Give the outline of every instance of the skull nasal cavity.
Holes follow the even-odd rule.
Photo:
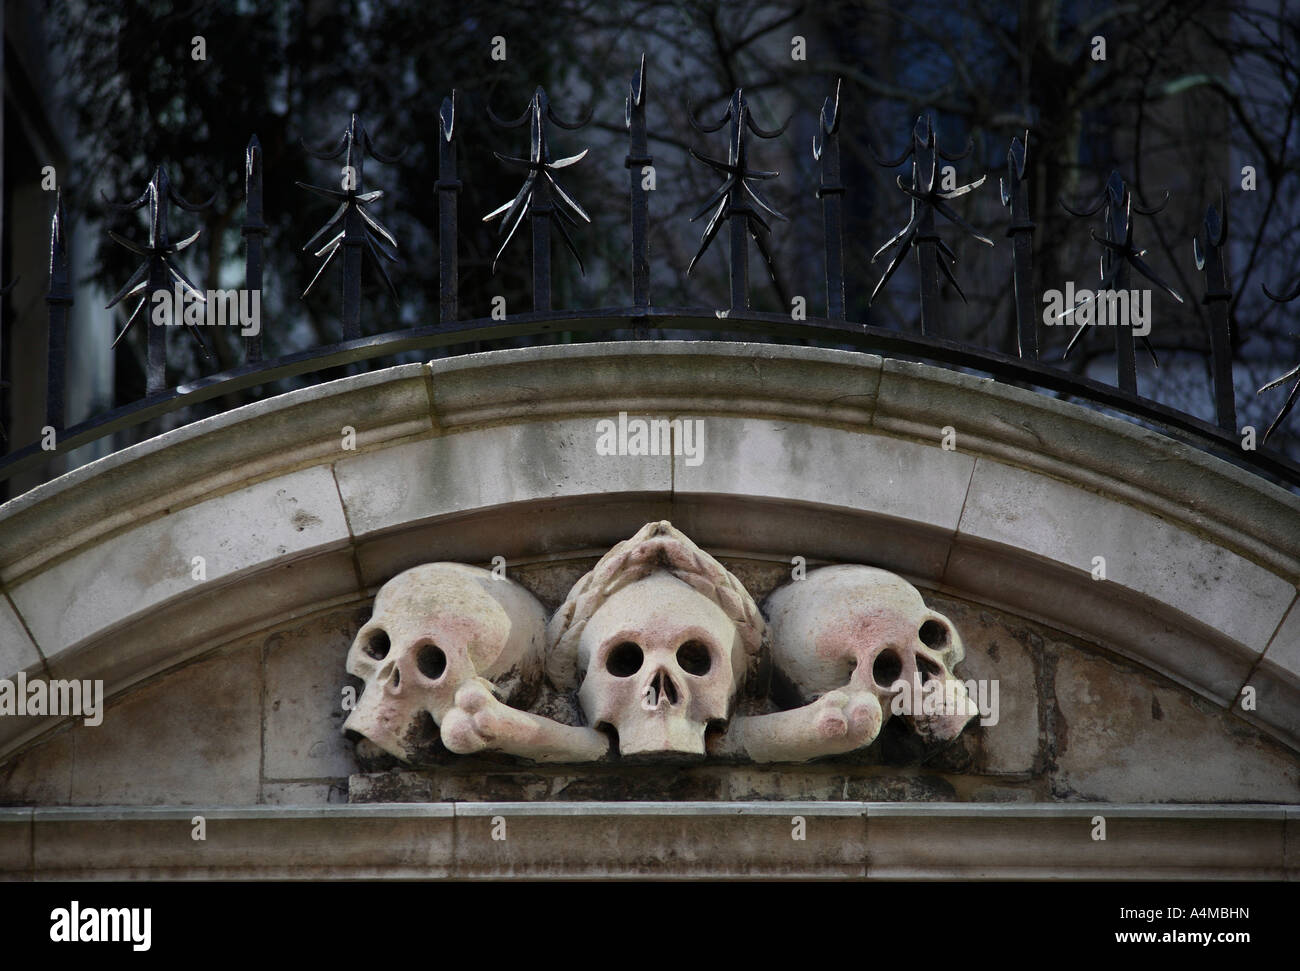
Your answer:
[[[676,656],[679,665],[688,675],[701,676],[707,674],[711,666],[711,656],[707,647],[699,641],[693,640],[684,643],[679,647]]]
[[[939,622],[934,620],[927,620],[921,625],[918,633],[921,641],[928,647],[935,648],[943,645],[947,639],[947,628]]]
[[[439,679],[446,669],[447,661],[445,653],[438,647],[432,644],[425,644],[419,650],[417,656],[417,667],[422,674],[433,681]]]
[[[636,673],[642,666],[644,656],[641,648],[636,644],[630,641],[620,643],[609,652],[606,662],[606,667],[609,673],[620,678],[629,677]]]
[[[383,660],[390,651],[390,639],[384,631],[378,630],[369,635],[363,646],[364,653],[375,660]]]
[[[669,674],[661,670],[654,682],[654,686],[657,691],[659,697],[666,697],[667,701],[669,705],[677,705],[679,697],[677,687]]]
[[[873,665],[873,677],[877,685],[884,688],[888,688],[894,684],[902,673],[902,660],[895,651],[888,649],[881,652],[876,658]]]

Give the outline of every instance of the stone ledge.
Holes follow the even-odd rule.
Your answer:
[[[934,445],[944,424],[958,425],[958,451],[995,459],[1109,493],[1188,527],[1294,581],[1300,577],[1300,548],[1287,540],[1286,524],[1300,513],[1300,499],[1252,474],[1149,429],[1059,399],[934,366],[890,360],[864,353],[782,345],[691,341],[644,341],[507,349],[390,368],[287,393],[176,429],[72,471],[0,506],[0,528],[10,541],[0,553],[0,573],[9,583],[121,526],[162,514],[264,477],[336,459],[340,422],[356,426],[359,450],[474,426],[671,407],[675,414],[764,416],[864,428]]]
[[[447,803],[325,807],[0,809],[0,879],[410,879],[549,878],[680,879],[729,878],[942,880],[947,879],[1300,879],[1297,845],[1300,806],[1049,804],[890,804],[855,802],[628,803]],[[207,841],[190,838],[195,815],[206,819]],[[1093,841],[1094,816],[1106,817],[1106,841]],[[793,838],[801,816],[804,840]]]
[[[923,364],[889,359],[883,364],[872,424],[876,429],[936,442],[944,425],[952,425],[957,433],[956,448],[1105,494],[1200,534],[1296,583],[1300,582],[1300,546],[1282,539],[1273,527],[1300,513],[1300,498],[1237,466],[1152,429],[1059,398],[980,377]]]
[[[431,433],[426,365],[415,363],[341,379],[271,397],[184,426],[123,449],[74,470],[0,505],[0,532],[8,540],[0,550],[0,578],[11,587],[28,574],[48,568],[58,559],[99,543],[112,534],[259,481],[306,467],[326,465],[340,456],[341,426],[352,425],[356,430],[358,451]]]
[[[874,354],[772,344],[671,341],[644,341],[551,345],[434,360],[429,363],[433,404],[439,427],[448,430],[502,423],[583,416],[610,417],[611,402],[619,402],[616,411],[682,415],[770,416],[853,426],[870,425],[883,361]],[[788,367],[793,352],[801,366]]]

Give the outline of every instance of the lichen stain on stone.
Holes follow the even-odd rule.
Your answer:
[[[291,522],[299,533],[310,527],[319,525],[323,522],[318,516],[301,509],[292,514]]]

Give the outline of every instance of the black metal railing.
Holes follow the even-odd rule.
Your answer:
[[[764,130],[755,123],[743,90],[736,89],[721,120],[710,126],[690,121],[702,135],[729,129],[725,160],[692,149],[690,154],[723,178],[693,219],[709,217],[688,274],[727,223],[729,230],[730,309],[652,307],[648,255],[649,193],[643,175],[652,165],[646,120],[647,72],[644,56],[625,100],[630,206],[631,305],[581,311],[552,309],[552,230],[583,272],[582,258],[566,227],[591,220],[557,177],[588,153],[552,160],[545,131],[549,123],[575,131],[591,120],[562,121],[539,86],[521,117],[509,123],[491,115],[497,126],[530,129],[527,157],[496,156],[526,174],[516,196],[482,218],[502,220],[494,269],[525,221],[531,229],[534,311],[497,318],[459,320],[458,137],[456,92],[443,101],[439,117],[437,198],[440,323],[363,337],[361,317],[361,274],[367,258],[394,298],[398,297],[385,265],[396,261],[397,241],[367,208],[384,193],[363,186],[364,158],[392,164],[399,157],[378,152],[356,114],[332,149],[306,151],[317,158],[342,161],[340,188],[297,184],[338,206],[305,248],[322,261],[304,296],[335,262],[340,262],[342,342],[263,360],[262,329],[244,338],[244,364],[173,388],[166,385],[164,340],[171,327],[147,326],[147,394],[141,399],[65,428],[66,334],[71,292],[67,268],[67,230],[61,202],[56,204],[51,233],[46,421],[55,440],[19,446],[0,460],[0,482],[40,468],[55,456],[188,406],[279,380],[412,351],[520,336],[627,330],[642,338],[657,330],[757,334],[778,340],[818,341],[971,369],[1123,413],[1293,488],[1300,486],[1300,465],[1265,443],[1293,409],[1300,391],[1300,365],[1259,390],[1265,391],[1295,379],[1288,397],[1255,449],[1244,448],[1236,421],[1228,308],[1232,292],[1222,261],[1229,233],[1225,200],[1209,207],[1195,249],[1197,268],[1205,274],[1204,302],[1209,308],[1214,424],[1139,395],[1134,340],[1139,339],[1126,319],[1115,326],[1116,385],[1112,386],[1040,361],[1032,274],[1033,232],[1025,165],[1029,135],[1011,140],[1000,198],[1008,213],[1018,357],[944,337],[938,330],[940,276],[965,300],[952,268],[956,256],[936,231],[936,216],[990,247],[995,241],[965,221],[950,203],[982,186],[985,176],[963,186],[936,188],[940,158],[954,162],[970,154],[941,151],[929,116],[918,117],[907,151],[884,166],[912,163],[911,181],[896,180],[911,204],[909,223],[875,253],[894,252],[871,292],[873,300],[914,250],[920,283],[920,334],[909,334],[847,321],[843,241],[844,182],[840,168],[839,133],[843,119],[839,82],[821,110],[811,152],[819,164],[825,250],[826,316],[802,318],[750,311],[749,240],[772,269],[771,221],[786,219],[760,196],[755,186],[780,174],[751,167],[749,136],[774,139],[786,129]],[[135,296],[141,298],[117,340],[147,313],[154,294],[176,288],[202,304],[205,296],[184,274],[173,258],[199,236],[173,242],[166,227],[169,204],[197,212],[172,186],[159,166],[141,197],[117,210],[149,209],[149,242],[140,244],[110,231],[111,238],[143,259],[109,306]],[[1134,213],[1152,217],[1164,207],[1141,208],[1120,174],[1113,172],[1096,203],[1069,212],[1085,217],[1104,210],[1105,234],[1092,236],[1103,249],[1101,290],[1124,290],[1135,271],[1180,304],[1184,298],[1155,275],[1134,243]],[[264,256],[263,155],[255,135],[246,147],[245,172],[246,289],[261,294]],[[1085,308],[1085,299],[1059,314],[1063,319]],[[1300,286],[1292,294],[1267,296],[1282,303],[1300,296]],[[201,331],[190,326],[190,332],[206,357]],[[1085,331],[1077,328],[1066,354]]]

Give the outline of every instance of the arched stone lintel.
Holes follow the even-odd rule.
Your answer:
[[[670,519],[715,554],[781,560],[868,562],[900,573],[922,586],[1005,608],[1114,650],[1221,705],[1237,705],[1244,685],[1257,689],[1256,711],[1240,714],[1300,748],[1300,607],[1296,607],[1300,501],[1282,490],[1156,433],[1047,397],[941,369],[843,352],[765,345],[640,342],[522,349],[407,365],[288,394],[200,422],[85,467],[1,507],[0,678],[20,671],[57,678],[103,678],[112,694],[235,637],[338,603],[360,602],[401,568],[438,559],[509,562],[593,556],[650,520]],[[598,422],[633,417],[702,421],[703,447],[699,455],[598,455]],[[0,758],[50,726],[50,719],[0,718]],[[344,450],[343,428],[356,429],[357,449]],[[1092,579],[1097,556],[1105,559],[1105,579]],[[194,579],[195,557],[203,557],[205,580]],[[944,427],[955,432],[954,449],[943,448]]]

